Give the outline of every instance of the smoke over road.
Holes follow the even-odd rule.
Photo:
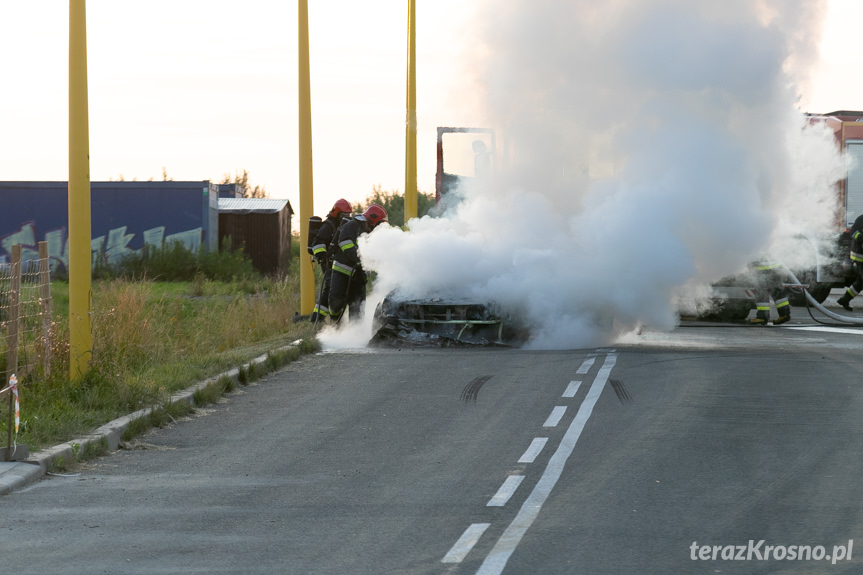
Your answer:
[[[483,3],[471,19],[471,45],[464,60],[478,125],[493,127],[513,142],[509,157],[488,181],[464,188],[464,199],[439,218],[412,220],[407,231],[384,227],[361,240],[360,249],[367,270],[377,271],[376,294],[369,300],[369,316],[378,298],[394,289],[411,298],[443,293],[499,303],[520,314],[532,328],[532,347],[553,349],[606,344],[642,325],[669,330],[677,324],[679,299],[703,293],[703,286],[742,269],[761,252],[770,251],[788,263],[801,266],[800,254],[782,253],[782,237],[794,232],[818,233],[832,226],[833,194],[841,163],[829,133],[817,128],[804,129],[804,116],[798,108],[798,92],[817,59],[816,45],[826,2],[810,0],[700,2],[625,0],[496,0]]]

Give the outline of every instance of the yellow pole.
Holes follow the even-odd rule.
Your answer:
[[[70,379],[79,379],[88,370],[92,349],[91,319],[90,312],[91,278],[91,226],[87,66],[86,31],[86,0],[70,0],[69,57],[69,179],[68,183],[69,303]]]
[[[417,125],[416,102],[416,0],[408,0],[408,40],[407,65],[406,116],[405,175],[404,215],[406,224],[411,218],[416,218],[418,213],[417,186]]]
[[[299,0],[298,29],[299,76],[298,80],[299,92],[299,158],[300,220],[300,313],[304,315],[311,313],[314,307],[314,274],[310,258],[306,256],[305,247],[307,240],[309,219],[313,214],[314,209],[313,202],[312,139],[309,52],[308,0]]]

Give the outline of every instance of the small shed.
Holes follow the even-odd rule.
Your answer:
[[[218,203],[218,212],[219,246],[224,246],[228,237],[232,251],[241,247],[249,257],[257,270],[266,275],[283,275],[288,272],[291,255],[291,218],[294,212],[287,199],[233,198],[220,197]]]

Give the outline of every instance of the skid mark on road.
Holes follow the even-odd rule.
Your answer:
[[[472,401],[476,403],[480,389],[492,376],[491,375],[487,375],[476,378],[466,385],[461,394],[461,399],[466,403]]]
[[[621,403],[627,403],[633,400],[626,387],[623,382],[615,379],[610,379],[609,382],[611,386],[618,398]]]

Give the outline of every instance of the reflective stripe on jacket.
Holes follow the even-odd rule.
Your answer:
[[[863,231],[857,229],[852,236],[851,243],[850,260],[857,262],[863,262],[863,239]]]
[[[336,242],[340,249],[336,250],[334,256],[334,270],[336,263],[341,264],[340,272],[344,273],[349,273],[361,267],[357,244],[358,237],[367,231],[367,225],[365,221],[356,218],[352,218],[343,222],[338,231],[337,235]]]
[[[332,270],[346,275],[350,276],[354,273],[354,268],[338,261],[334,261],[332,266]]]
[[[335,217],[327,216],[321,225],[312,243],[312,252],[315,256],[327,254],[329,247],[336,232],[338,227],[338,223]]]
[[[777,269],[781,268],[781,264],[777,263],[767,262],[762,262],[756,264],[753,266],[755,270],[761,271]]]

